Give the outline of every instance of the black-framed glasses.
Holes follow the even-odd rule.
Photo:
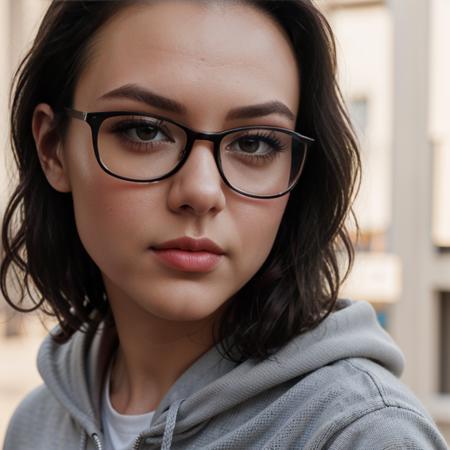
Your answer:
[[[275,198],[286,194],[293,189],[301,174],[309,145],[315,141],[292,130],[268,126],[249,126],[230,129],[219,132],[198,132],[164,117],[129,111],[97,112],[84,112],[69,108],[65,108],[66,113],[72,117],[87,122],[91,128],[93,147],[97,161],[103,170],[114,177],[131,182],[148,183],[160,181],[176,173],[187,160],[196,140],[206,140],[214,143],[214,158],[219,172],[225,184],[238,193],[255,198]]]

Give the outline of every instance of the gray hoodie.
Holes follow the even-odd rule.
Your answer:
[[[402,355],[391,339],[378,324],[374,310],[368,303],[344,301],[341,309],[328,317],[320,326],[293,339],[271,358],[261,362],[248,360],[238,365],[222,358],[215,347],[206,352],[181,375],[160,403],[148,427],[136,440],[135,449],[322,449],[339,450],[447,449],[447,445],[430,417],[415,397],[398,379],[403,367]],[[91,334],[76,333],[66,345],[56,345],[49,336],[41,347],[38,358],[38,367],[45,384],[29,394],[18,407],[9,425],[4,450],[67,450],[102,449],[102,435],[100,414],[101,385],[115,342],[105,328]]]

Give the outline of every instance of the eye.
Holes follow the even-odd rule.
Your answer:
[[[153,139],[158,135],[158,131],[159,131],[156,127],[147,125],[143,126],[139,126],[134,128],[130,128],[128,133],[130,137],[136,137],[144,141]]]
[[[130,140],[139,143],[145,143],[163,141],[167,141],[171,142],[172,140],[167,130],[164,130],[162,126],[155,123],[151,123],[144,121],[128,121],[116,125],[114,132],[120,133]]]
[[[247,153],[253,153],[257,152],[260,147],[261,141],[255,138],[248,137],[246,138],[239,139],[238,143],[239,149]]]
[[[228,151],[236,152],[250,156],[264,156],[279,152],[286,148],[286,144],[279,138],[278,138],[275,131],[257,130],[259,131],[251,131],[244,135],[233,137],[232,141],[227,146]]]

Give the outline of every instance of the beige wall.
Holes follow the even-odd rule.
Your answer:
[[[390,149],[392,129],[392,29],[391,17],[383,4],[359,8],[346,8],[336,10],[332,15],[332,24],[337,40],[340,85],[348,102],[357,99],[367,99],[367,131],[361,138],[362,148],[363,176],[361,188],[355,207],[360,225],[364,230],[377,232],[386,230],[390,225],[391,199],[391,164]]]
[[[435,177],[434,181],[433,228],[433,238],[438,246],[450,246],[450,0],[433,0],[431,11],[431,36],[430,87],[431,91],[430,102],[430,137],[435,149],[434,170]]]
[[[0,211],[3,211],[6,198],[6,182],[5,157],[5,148],[7,144],[8,134],[8,129],[6,125],[8,122],[8,88],[10,77],[10,51],[9,47],[10,35],[10,9],[9,2],[1,0],[0,5],[0,125],[0,154],[1,158],[0,163]]]
[[[20,60],[30,46],[37,29],[40,20],[50,0],[0,0],[0,124],[0,152],[2,164],[0,164],[0,212],[4,209],[9,189],[8,180],[11,175],[11,153],[9,149],[8,103],[11,78]]]
[[[346,101],[352,111],[351,104],[355,101],[363,101],[367,104],[366,117],[366,127],[364,131],[358,130],[361,145],[362,177],[360,190],[355,203],[355,210],[362,233],[382,236],[383,242],[391,224],[392,196],[392,137],[393,105],[392,101],[393,77],[393,27],[391,14],[383,2],[368,3],[361,7],[359,2],[353,2],[357,7],[340,7],[341,2],[327,13],[336,37],[338,56],[339,82]],[[353,271],[343,288],[341,295],[358,299],[363,299],[378,303],[391,302],[398,300],[401,289],[401,262],[395,255],[389,254],[383,244],[377,253],[357,253]]]

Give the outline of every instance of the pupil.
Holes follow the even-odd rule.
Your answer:
[[[245,152],[252,153],[256,152],[258,149],[259,144],[257,140],[253,139],[245,139],[241,141],[240,145],[241,149],[245,151]]]
[[[157,132],[156,129],[148,126],[144,127],[137,128],[136,133],[139,138],[143,140],[146,140],[151,139],[155,137]]]

